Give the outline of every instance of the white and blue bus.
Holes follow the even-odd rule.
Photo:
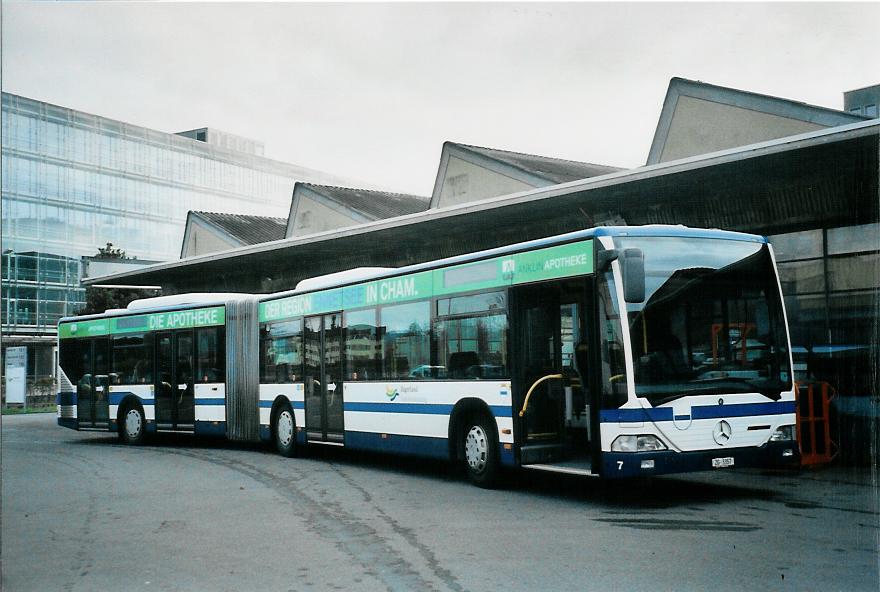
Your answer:
[[[492,485],[503,466],[615,478],[733,467],[796,463],[795,400],[787,326],[771,246],[762,237],[725,231],[659,226],[592,229],[401,268],[363,268],[305,280],[293,291],[269,295],[211,294],[181,295],[134,301],[127,309],[63,320],[59,324],[60,367],[59,424],[70,428],[117,431],[124,442],[139,443],[150,433],[166,431],[225,436],[234,440],[272,442],[286,457],[318,445],[450,459],[463,465],[476,485]]]

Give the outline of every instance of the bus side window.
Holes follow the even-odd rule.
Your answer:
[[[370,380],[380,378],[381,358],[382,351],[379,336],[376,307],[357,311],[348,311],[344,313],[345,335],[345,358],[348,380],[354,381],[361,380]]]
[[[439,299],[436,303],[436,316],[433,335],[434,345],[433,349],[434,359],[430,374],[440,377],[472,379],[499,379],[509,377],[507,363],[507,295],[505,291],[494,291]]]
[[[111,377],[111,384],[139,384],[151,382],[151,360],[152,356],[151,341],[143,334],[133,334],[114,337],[112,342],[113,362]]]
[[[383,379],[388,380],[421,379],[420,372],[412,371],[430,365],[430,301],[419,301],[409,303],[384,306],[380,311],[379,333],[382,337],[382,363]]]
[[[206,383],[225,382],[225,330],[221,327],[210,327],[197,330],[197,372],[194,378],[196,382]]]
[[[287,321],[281,321],[262,325],[260,333],[260,382],[266,384],[279,384],[295,382],[302,368],[302,321],[298,319]],[[219,368],[221,373],[219,381],[225,380],[225,368],[221,360]],[[221,348],[225,340],[221,332]],[[224,353],[220,355],[225,360]]]
[[[602,385],[602,407],[608,409],[618,408],[627,401],[627,382],[624,350],[620,316],[615,299],[611,296],[615,291],[613,275],[608,272],[603,275],[599,285],[599,328],[602,341],[600,354]]]
[[[88,346],[88,341],[83,339],[65,339],[61,341],[60,350],[60,365],[62,370],[67,377],[71,384],[75,386],[80,380],[84,371],[84,354],[83,349]]]

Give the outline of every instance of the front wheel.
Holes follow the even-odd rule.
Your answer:
[[[288,403],[284,403],[276,412],[273,424],[274,425],[275,445],[278,451],[282,456],[289,457],[293,457],[296,451],[295,432],[295,421],[292,409]]]
[[[464,439],[463,443],[465,464],[469,479],[477,486],[485,488],[491,488],[497,485],[499,474],[498,445],[492,420],[482,417],[465,423],[463,434]]]
[[[120,417],[119,425],[118,429],[120,438],[123,443],[130,445],[139,445],[143,443],[145,438],[145,429],[146,423],[144,413],[142,407],[138,404],[128,404],[124,409]]]

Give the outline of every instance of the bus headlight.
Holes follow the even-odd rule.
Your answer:
[[[653,435],[620,435],[611,443],[611,450],[615,452],[647,452],[663,450],[667,450],[666,446],[660,439]]]
[[[770,440],[771,442],[784,441],[791,441],[795,440],[795,435],[796,433],[794,424],[787,425],[781,426],[771,435]]]

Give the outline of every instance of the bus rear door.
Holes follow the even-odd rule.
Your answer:
[[[109,409],[108,405],[109,385],[108,371],[109,367],[109,340],[105,338],[81,340],[77,345],[82,358],[82,368],[83,374],[77,382],[77,415],[79,428],[107,428],[109,424]]]

